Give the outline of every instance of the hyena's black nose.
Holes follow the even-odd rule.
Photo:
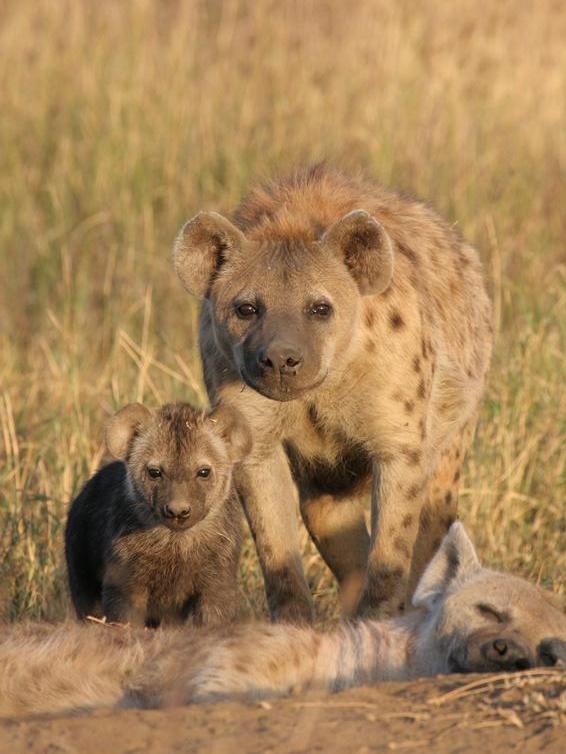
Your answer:
[[[164,504],[162,510],[164,517],[174,519],[174,518],[185,519],[190,516],[191,512],[191,507],[188,505],[179,505],[179,506]]]
[[[538,654],[542,665],[547,666],[555,666],[566,667],[566,641],[556,638],[542,640],[538,648]]]
[[[298,348],[289,344],[279,341],[275,341],[266,348],[261,351],[258,357],[258,362],[261,368],[265,371],[275,371],[284,374],[294,375],[301,368],[303,361],[303,356]]]
[[[523,670],[531,667],[532,663],[529,657],[528,650],[510,638],[499,637],[485,644],[483,648],[483,653],[486,659],[500,668],[504,670]]]

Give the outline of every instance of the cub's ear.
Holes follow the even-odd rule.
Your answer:
[[[247,422],[241,413],[237,410],[225,404],[221,403],[209,414],[209,420],[212,424],[215,432],[223,438],[227,445],[230,458],[233,463],[237,463],[243,460],[251,451],[253,443],[251,430]]]
[[[354,210],[333,224],[322,237],[321,243],[343,260],[357,284],[362,295],[377,294],[386,290],[390,284],[393,272],[393,244],[382,225],[364,210]]]
[[[466,580],[478,571],[481,567],[476,551],[463,525],[459,522],[453,523],[441,544],[437,552],[425,570],[417,586],[412,599],[413,606],[431,609],[440,597],[444,595],[451,584],[457,580],[461,582]]]
[[[245,235],[228,220],[216,212],[200,212],[183,226],[175,241],[173,251],[173,261],[175,270],[186,290],[201,298],[205,296],[214,275],[228,255],[237,251],[242,247],[245,240]]]
[[[115,458],[121,460],[126,460],[130,452],[132,441],[138,432],[149,423],[152,417],[151,411],[140,403],[134,403],[128,405],[121,409],[110,418],[106,424],[105,435],[106,445],[111,455]]]

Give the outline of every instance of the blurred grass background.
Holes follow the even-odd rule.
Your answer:
[[[201,208],[229,211],[252,180],[322,158],[365,171],[380,182],[419,194],[443,212],[481,251],[495,304],[498,340],[480,427],[464,475],[461,513],[488,564],[516,571],[564,593],[566,589],[566,407],[564,349],[566,325],[565,182],[566,5],[555,0],[510,0],[413,2],[409,0],[227,1],[150,2],[146,0],[0,0],[0,596],[5,617],[59,617],[68,610],[62,555],[62,532],[67,504],[101,459],[102,423],[112,410],[135,399],[157,404],[170,399],[204,400],[196,348],[197,304],[184,294],[170,267],[170,247],[181,222]],[[335,610],[333,581],[305,537],[305,567],[323,618]],[[249,541],[242,562],[242,582],[255,607],[262,607],[261,582]]]

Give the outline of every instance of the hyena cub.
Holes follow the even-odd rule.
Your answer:
[[[103,616],[111,621],[150,626],[189,620],[196,625],[211,625],[229,621],[235,617],[238,604],[237,571],[242,536],[240,504],[232,483],[232,468],[251,450],[251,434],[245,421],[236,411],[222,406],[211,412],[198,410],[187,404],[169,404],[152,411],[136,402],[120,410],[110,420],[106,429],[106,442],[110,454],[118,460],[101,468],[87,483],[71,505],[65,533],[65,547],[71,596],[78,617]]]

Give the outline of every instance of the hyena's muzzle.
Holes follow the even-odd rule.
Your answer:
[[[450,668],[452,672],[475,673],[525,670],[536,666],[561,667],[566,667],[566,642],[560,639],[548,638],[539,643],[538,647],[532,649],[520,632],[500,630],[491,632],[479,631],[469,637],[465,645],[457,648],[450,654]]]

